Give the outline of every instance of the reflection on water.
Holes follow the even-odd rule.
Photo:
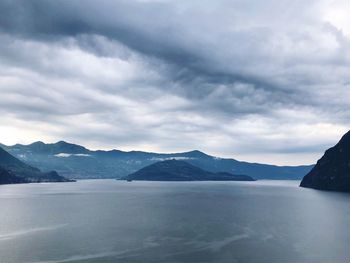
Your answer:
[[[350,233],[347,228],[350,217],[350,194],[325,192],[299,188],[296,181],[220,182],[134,182],[130,183],[111,180],[93,180],[74,183],[17,185],[0,186],[0,262],[10,263],[25,262],[55,263],[60,262],[250,262],[286,263],[291,262],[343,263],[348,262]]]

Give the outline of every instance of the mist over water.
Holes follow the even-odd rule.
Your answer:
[[[241,262],[311,263],[348,262],[350,234],[347,230],[350,217],[350,194],[325,192],[299,188],[297,181],[218,182],[127,182],[111,180],[91,180],[74,183],[14,185],[0,186],[0,206],[2,210],[0,217],[0,262],[10,263],[102,262]]]

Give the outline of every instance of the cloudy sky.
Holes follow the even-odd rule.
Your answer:
[[[0,0],[0,141],[5,144],[28,143],[39,140],[50,142],[64,140],[85,145],[90,148],[174,152],[198,149],[217,156],[231,157],[241,160],[279,164],[307,164],[315,162],[327,148],[337,142],[350,126],[350,30],[349,1],[313,0],[214,0],[93,0]]]

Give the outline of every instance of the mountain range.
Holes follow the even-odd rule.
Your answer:
[[[187,152],[166,154],[137,151],[129,151],[129,152],[117,150],[104,151],[100,150],[94,151],[88,149],[82,146],[61,141],[56,143],[48,144],[39,141],[28,145],[17,144],[12,146],[0,145],[7,151],[22,161],[46,171],[54,170],[64,177],[78,179],[121,178],[135,172],[140,169],[157,162],[171,159],[182,160],[209,172],[215,173],[220,172],[226,172],[234,174],[242,174],[250,176],[256,179],[292,179],[299,180],[312,169],[313,165],[295,166],[279,166],[255,163],[242,162],[234,159],[226,158],[221,158],[209,155],[197,150]]]
[[[230,173],[224,172],[212,173],[214,172],[209,172],[190,164],[185,161],[172,159],[154,163],[141,169],[136,172],[131,174],[123,179],[130,180],[135,180],[158,181],[254,181],[254,179],[248,176],[242,175],[235,175]]]
[[[4,150],[0,147],[0,184],[24,183],[43,182],[62,182],[71,181],[59,175],[56,171],[44,172],[40,170],[21,161]]]

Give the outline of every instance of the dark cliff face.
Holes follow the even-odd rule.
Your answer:
[[[317,163],[315,167],[305,176],[300,185],[302,187],[312,188],[317,189],[323,190],[338,191],[350,191],[350,131],[342,137],[342,139],[335,146],[327,150],[324,155]]]
[[[125,179],[130,180],[137,180],[160,181],[254,181],[254,179],[248,176],[242,175],[235,175],[228,173],[214,173],[203,170],[184,161],[174,160],[167,160],[165,161],[161,161],[143,168],[136,172],[127,176]]]

